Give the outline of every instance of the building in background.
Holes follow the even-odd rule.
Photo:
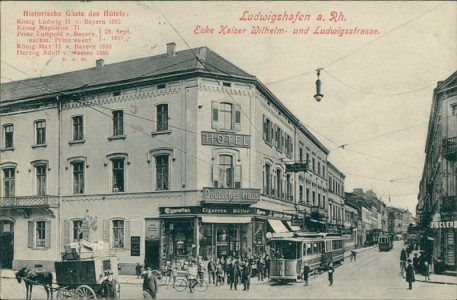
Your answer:
[[[433,257],[446,268],[455,270],[456,266],[457,210],[457,71],[445,80],[438,82],[433,94],[425,151],[426,155],[416,210],[418,224],[423,228],[426,235],[433,240]]]
[[[335,167],[332,163],[328,162],[328,227],[328,231],[331,232],[342,233],[344,228],[343,219],[344,221],[344,185],[345,175]]]
[[[79,240],[104,241],[119,258],[120,274],[133,274],[136,263],[140,261],[156,268],[165,260],[201,256],[204,260],[213,257],[251,255],[268,253],[268,232],[284,232],[302,230],[326,232],[328,219],[328,150],[305,127],[260,81],[206,47],[175,52],[175,43],[169,43],[165,54],[105,65],[104,60],[98,60],[93,68],[50,76],[2,84],[0,112],[1,140],[0,180],[1,184],[0,221],[3,266],[17,268],[38,263],[53,270],[53,261],[58,260],[65,244]],[[339,203],[339,221],[343,219],[341,201],[343,186],[342,182],[337,189],[332,187],[332,201]],[[306,161],[309,168],[286,172],[287,164]],[[339,184],[345,178],[341,173],[335,177]]]

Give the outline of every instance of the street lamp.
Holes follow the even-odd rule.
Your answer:
[[[318,79],[317,78],[315,85],[316,83],[316,95],[315,93],[314,97],[318,103],[319,101],[320,103],[321,99],[325,96],[322,94],[321,93],[321,86],[322,84],[319,78],[320,74],[320,72],[322,69],[323,68],[319,68],[316,70]]]

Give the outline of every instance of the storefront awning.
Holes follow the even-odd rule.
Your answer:
[[[280,220],[268,219],[268,222],[269,224],[276,233],[278,233],[289,232],[289,231]]]
[[[250,223],[251,221],[251,217],[244,216],[240,217],[232,217],[226,216],[228,217],[222,216],[202,216],[202,222],[205,223],[226,223],[230,224],[231,223],[235,224],[246,223]]]
[[[299,231],[302,229],[298,226],[293,226],[291,223],[291,221],[286,221],[288,226],[293,230],[291,231]]]

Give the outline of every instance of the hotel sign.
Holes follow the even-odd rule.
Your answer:
[[[202,200],[207,203],[209,202],[216,203],[223,202],[224,204],[231,203],[235,204],[244,203],[254,203],[260,200],[260,189],[232,189],[226,188],[222,189],[214,188],[203,188],[203,193]]]
[[[208,132],[202,131],[201,136],[201,145],[223,146],[234,147],[246,148],[250,148],[251,144],[251,137],[248,135],[243,135],[230,133],[212,132]]]

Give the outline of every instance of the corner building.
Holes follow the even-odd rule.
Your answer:
[[[329,152],[260,81],[206,47],[176,52],[175,45],[170,43],[165,54],[106,65],[99,59],[95,67],[79,71],[2,84],[1,120],[2,138],[0,219],[2,239],[9,241],[1,260],[14,268],[35,264],[35,260],[52,269],[54,260],[59,260],[64,244],[83,239],[91,241],[104,241],[110,246],[110,252],[117,255],[121,274],[133,274],[137,261],[157,269],[163,260],[200,256],[204,259],[225,256],[257,255],[268,253],[267,233],[304,230],[325,231],[327,227],[327,156]],[[286,173],[286,163],[308,162],[308,172]]]

